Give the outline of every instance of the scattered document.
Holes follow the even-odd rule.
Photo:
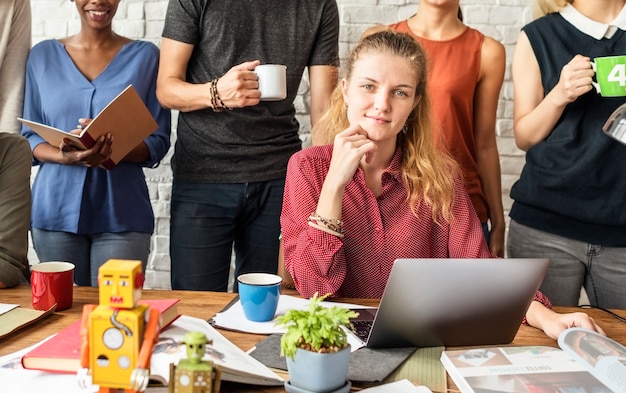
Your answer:
[[[428,387],[424,386],[417,386],[412,383],[407,379],[402,380],[398,381],[377,386],[365,389],[360,392],[375,393],[433,393]]]
[[[258,334],[270,334],[285,333],[285,328],[275,326],[275,319],[290,309],[305,309],[309,304],[309,299],[306,299],[288,295],[281,295],[274,320],[266,322],[257,322],[249,321],[245,316],[239,299],[229,307],[221,312],[217,313],[210,321],[214,326],[226,329]],[[324,301],[319,304],[326,307],[338,306],[352,309],[373,308],[355,304]]]
[[[19,306],[16,304],[8,304],[0,303],[0,315],[4,314],[14,309]]]

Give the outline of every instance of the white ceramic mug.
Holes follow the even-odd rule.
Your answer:
[[[261,101],[276,101],[285,99],[287,97],[286,74],[286,66],[277,64],[265,64],[257,66],[254,70],[258,77],[259,89],[261,93]]]

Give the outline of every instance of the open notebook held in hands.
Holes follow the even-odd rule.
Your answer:
[[[360,316],[353,322],[358,334],[368,347],[375,348],[414,346],[419,347],[504,344],[512,341],[534,296],[542,281],[549,263],[548,258],[532,259],[399,259],[395,261],[378,309],[375,313],[359,310]]]
[[[38,134],[52,146],[59,147],[65,138],[75,147],[81,149],[91,148],[99,137],[108,133],[113,134],[112,152],[110,158],[103,166],[108,169],[112,169],[134,148],[158,128],[158,124],[133,86],[129,85],[104,108],[78,136],[65,131],[36,122],[19,118],[17,119]]]

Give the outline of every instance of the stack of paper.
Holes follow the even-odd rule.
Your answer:
[[[211,324],[217,327],[225,329],[257,334],[281,334],[285,332],[285,328],[276,326],[275,321],[276,317],[284,314],[290,309],[305,309],[309,304],[309,299],[305,299],[288,295],[281,295],[279,301],[274,320],[266,322],[256,322],[250,321],[245,317],[241,303],[238,299],[224,310],[216,314],[210,321]],[[326,307],[331,307],[336,306],[354,309],[373,308],[366,306],[348,303],[342,303],[336,302],[324,301],[319,304]],[[349,335],[348,339],[353,351],[363,346],[363,343],[355,337]]]

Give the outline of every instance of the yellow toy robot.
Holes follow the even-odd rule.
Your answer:
[[[98,275],[99,289],[99,305],[84,305],[81,328],[81,369],[79,373],[79,383],[84,387],[89,386],[89,373],[91,377],[91,383],[99,385],[99,393],[107,393],[119,390],[129,393],[143,392],[148,385],[150,361],[153,347],[158,336],[160,311],[139,303],[143,281],[140,261],[118,260],[109,260],[100,267]]]
[[[178,365],[170,364],[170,376],[168,388],[168,393],[219,393],[220,387],[220,379],[221,371],[218,365],[214,365],[212,361],[202,359],[206,352],[205,348],[207,344],[211,344],[204,333],[200,332],[187,332],[184,337],[183,342],[186,346],[187,359],[181,359]]]

